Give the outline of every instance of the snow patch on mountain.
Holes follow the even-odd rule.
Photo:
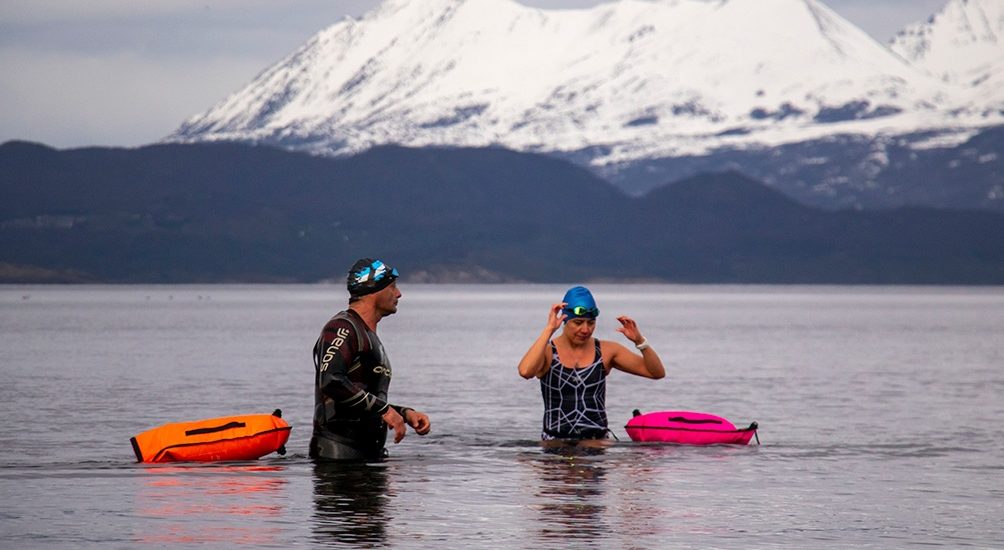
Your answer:
[[[817,0],[622,0],[582,10],[532,9],[510,0],[388,0],[360,20],[346,19],[328,28],[221,103],[185,122],[169,141],[235,140],[270,143],[320,154],[352,154],[378,144],[479,146],[498,145],[518,150],[583,154],[596,167],[642,159],[704,154],[717,150],[770,146],[842,135],[883,136],[935,131],[962,136],[975,127],[1004,123],[1004,113],[985,104],[986,85],[977,83],[966,86],[915,66],[921,58],[906,51],[939,52],[935,32],[922,31],[931,44],[908,46],[898,56]],[[986,83],[999,82],[997,72]]]
[[[987,106],[989,110],[1004,108],[1004,0],[950,0],[943,9],[926,21],[908,26],[891,41],[889,48],[920,69],[946,82],[968,88],[975,103]]]
[[[891,49],[912,63],[922,66],[945,80],[958,80],[959,76],[1001,60],[1004,49],[1004,3],[997,0],[950,0],[943,9],[924,22],[910,25],[894,37],[890,45]],[[967,85],[977,84],[966,81]]]

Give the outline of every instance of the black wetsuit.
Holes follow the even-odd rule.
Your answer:
[[[330,319],[323,329],[314,347],[315,381],[315,406],[313,430],[309,451],[310,458],[338,460],[376,460],[386,456],[385,445],[388,427],[381,417],[392,406],[404,417],[407,409],[391,405],[387,402],[387,392],[392,374],[391,367],[378,336],[368,328],[360,316],[350,309],[339,313]]]

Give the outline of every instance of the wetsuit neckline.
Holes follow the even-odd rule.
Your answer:
[[[351,315],[360,322],[363,328],[368,332],[376,334],[376,326],[370,327],[366,320],[361,315],[361,314],[354,309],[350,306],[345,309],[346,312]]]

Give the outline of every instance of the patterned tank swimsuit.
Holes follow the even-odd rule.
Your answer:
[[[550,367],[545,375],[540,379],[540,383],[544,406],[543,428],[541,436],[543,440],[566,439],[605,439],[608,428],[605,406],[605,383],[607,372],[603,364],[599,340],[595,340],[595,354],[593,363],[583,368],[566,367],[560,362],[555,344],[551,341],[552,355]]]

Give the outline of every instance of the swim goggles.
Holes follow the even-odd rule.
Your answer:
[[[592,308],[588,308],[584,306],[575,306],[570,308],[565,308],[564,312],[565,311],[570,313],[575,316],[580,317],[598,317],[599,313],[599,309],[594,307]]]

